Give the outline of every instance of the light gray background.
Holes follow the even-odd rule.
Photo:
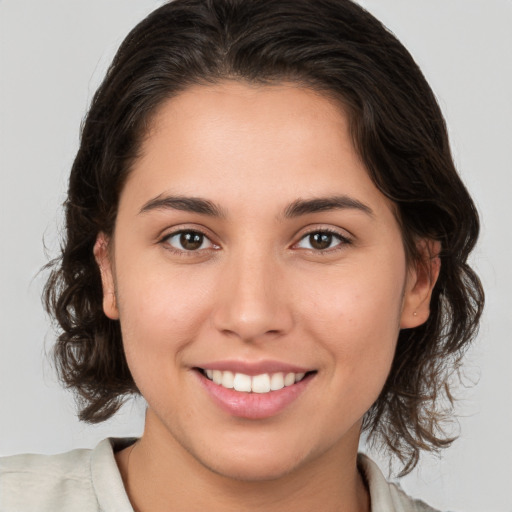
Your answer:
[[[78,447],[92,447],[102,437],[140,434],[142,427],[143,403],[128,404],[114,420],[95,428],[76,422],[72,397],[60,388],[44,355],[51,347],[54,337],[39,301],[43,280],[36,272],[46,261],[42,241],[44,236],[51,256],[56,254],[60,218],[59,206],[64,199],[67,176],[78,142],[79,125],[90,99],[119,43],[135,23],[163,2],[155,0],[0,0],[0,407],[0,455],[29,451],[51,453]],[[511,342],[512,320],[510,293],[512,288],[511,169],[512,122],[512,0],[361,0],[362,4],[383,21],[405,44],[419,63],[437,95],[448,122],[455,160],[482,214],[483,233],[473,260],[482,277],[487,293],[487,307],[480,336],[468,356],[466,376],[479,385],[460,391],[464,399],[459,403],[461,439],[440,458],[425,457],[416,472],[401,481],[406,490],[440,508],[468,512],[512,512],[511,488],[512,428]]]

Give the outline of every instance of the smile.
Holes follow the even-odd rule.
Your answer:
[[[235,373],[230,371],[226,371],[207,369],[201,369],[202,373],[211,381],[227,389],[233,389],[238,392],[263,394],[280,390],[285,387],[291,386],[305,378],[306,373],[296,373],[292,372],[286,373],[281,372],[273,373],[264,373],[253,376],[241,373]]]
[[[277,362],[266,361],[254,364],[231,362],[218,362],[195,367],[193,374],[197,376],[199,383],[211,400],[226,413],[233,417],[255,420],[269,418],[279,414],[289,407],[301,397],[312,384],[318,374],[318,370],[311,370]]]

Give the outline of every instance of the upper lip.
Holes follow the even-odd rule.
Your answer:
[[[306,373],[313,370],[310,368],[306,368],[296,365],[284,362],[272,360],[253,361],[233,360],[225,360],[221,361],[207,362],[196,365],[197,368],[213,370],[228,371],[235,373],[241,373],[246,375],[253,376],[267,373],[269,374],[282,372],[283,373]]]

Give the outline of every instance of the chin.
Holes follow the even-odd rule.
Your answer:
[[[231,480],[235,480],[243,482],[256,482],[273,481],[278,480],[293,472],[302,464],[297,460],[283,460],[274,456],[264,458],[260,457],[255,460],[251,458],[233,459],[222,461],[218,460],[212,461],[199,461],[209,470],[218,475]]]

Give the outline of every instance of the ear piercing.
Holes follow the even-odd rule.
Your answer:
[[[417,316],[417,312],[415,310],[413,313],[413,316]]]

